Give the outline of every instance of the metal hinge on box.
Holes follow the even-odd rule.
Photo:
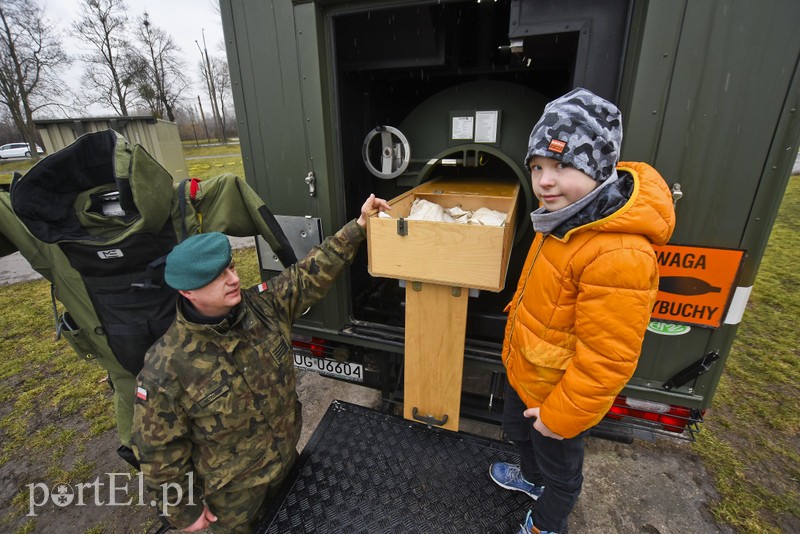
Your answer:
[[[408,228],[407,221],[403,218],[399,218],[397,222],[397,231],[398,235],[403,236],[409,235],[408,234]]]

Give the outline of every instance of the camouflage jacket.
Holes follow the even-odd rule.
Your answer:
[[[216,325],[203,325],[188,321],[179,306],[175,321],[166,333],[146,354],[144,367],[138,377],[137,397],[134,408],[133,443],[148,487],[157,494],[159,505],[175,527],[184,528],[194,522],[202,510],[201,492],[209,494],[221,489],[236,490],[270,482],[277,477],[294,457],[301,426],[301,409],[297,398],[290,334],[292,324],[310,306],[324,296],[336,277],[352,260],[366,233],[354,220],[298,262],[267,282],[244,290],[238,311]],[[167,487],[176,492],[179,485],[183,501],[164,511],[163,502],[175,503],[178,495],[163,495]]]

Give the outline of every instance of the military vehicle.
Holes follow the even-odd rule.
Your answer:
[[[523,162],[529,133],[547,101],[583,86],[618,104],[624,117],[623,161],[646,161],[658,169],[672,189],[678,224],[670,244],[657,250],[663,280],[636,372],[597,431],[624,437],[666,435],[692,439],[712,399],[743,315],[797,151],[800,134],[799,3],[788,0],[766,2],[667,0],[420,0],[416,1],[272,0],[221,0],[222,18],[247,181],[279,218],[298,255],[353,217],[369,192],[391,200],[437,177],[518,182],[516,219],[504,287],[499,291],[471,291],[466,319],[460,415],[493,423],[500,419],[505,378],[499,356],[508,304],[533,235],[528,213],[537,207]],[[310,309],[296,327],[296,366],[381,389],[387,409],[403,402],[406,288],[399,279],[370,276],[367,247],[324,301]],[[265,279],[283,267],[269,248],[259,242],[260,268]]]

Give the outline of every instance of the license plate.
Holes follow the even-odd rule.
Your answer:
[[[325,358],[320,358],[309,355],[306,351],[298,350],[294,350],[294,364],[296,368],[316,372],[323,375],[335,377],[350,381],[359,382],[363,382],[364,378],[362,365],[357,363],[349,362],[341,362],[333,359]]]

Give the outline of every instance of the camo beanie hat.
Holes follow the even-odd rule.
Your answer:
[[[165,279],[166,283],[174,289],[187,291],[201,288],[215,279],[232,262],[231,247],[227,236],[219,232],[212,232],[191,236],[173,248],[166,258]]]
[[[530,158],[540,156],[556,159],[580,170],[601,184],[615,174],[622,137],[621,113],[615,105],[583,88],[577,88],[545,105],[543,114],[530,134],[525,164],[527,169]]]

